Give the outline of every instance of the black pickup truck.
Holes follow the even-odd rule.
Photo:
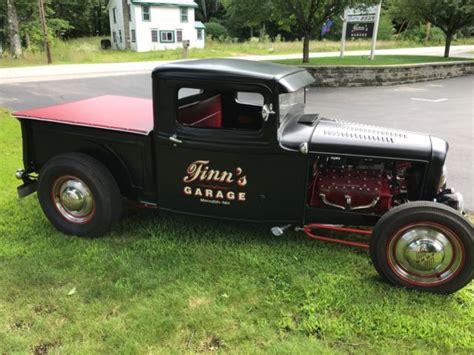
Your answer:
[[[99,236],[110,230],[120,218],[124,198],[145,207],[205,217],[269,223],[274,234],[280,235],[290,228],[301,231],[314,239],[368,248],[375,267],[383,278],[394,284],[425,291],[444,293],[454,292],[470,282],[474,273],[473,227],[463,215],[462,195],[447,187],[444,164],[449,146],[444,140],[427,135],[326,118],[305,111],[306,89],[313,81],[312,76],[302,68],[244,60],[215,59],[178,62],[161,66],[153,71],[153,100],[126,97],[106,96],[44,108],[16,112],[14,116],[20,120],[23,138],[23,168],[16,172],[23,185],[18,188],[20,198],[37,191],[40,204],[45,214],[55,227],[64,233],[83,236]],[[354,233],[369,236],[369,244],[333,237],[334,231]],[[347,226],[366,226],[361,229]]]

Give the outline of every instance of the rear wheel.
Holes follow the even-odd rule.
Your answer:
[[[111,174],[103,164],[87,155],[79,153],[71,153],[58,156],[47,162],[40,172],[38,186],[38,193],[39,201],[44,213],[55,227],[63,233],[84,236],[99,236],[106,233],[120,218],[122,207],[121,195],[116,182]]]
[[[463,216],[453,209],[433,202],[413,202],[394,208],[381,218],[374,229],[370,245],[370,252],[372,260],[377,270],[383,278],[394,284],[417,290],[439,293],[452,293],[467,285],[474,277],[474,244],[473,227]]]

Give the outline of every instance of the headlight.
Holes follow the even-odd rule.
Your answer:
[[[443,190],[446,187],[447,179],[448,174],[446,165],[444,165],[442,170],[442,174],[440,180],[439,186],[439,190]]]

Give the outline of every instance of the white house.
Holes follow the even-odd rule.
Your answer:
[[[182,48],[184,40],[190,40],[190,47],[197,48],[203,48],[205,44],[205,26],[200,22],[195,20],[195,9],[198,5],[192,0],[110,0],[107,6],[109,12],[111,32],[112,47],[118,49],[125,49],[127,39],[130,43],[130,49],[138,52]],[[125,1],[128,5],[126,9],[122,8]],[[128,22],[124,22],[124,17],[128,17]],[[128,30],[130,36],[125,35]]]

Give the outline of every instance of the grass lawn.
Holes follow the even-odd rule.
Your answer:
[[[43,216],[35,195],[19,201],[16,195],[15,169],[21,166],[21,136],[18,122],[10,118],[6,110],[0,110],[0,117],[0,287],[0,353],[44,353],[48,351],[67,354],[108,353],[182,353],[215,351],[245,353],[265,352],[284,353],[370,353],[374,352],[403,353],[414,351],[421,353],[472,352],[474,348],[474,283],[454,295],[444,296],[418,293],[392,287],[380,281],[365,251],[310,241],[301,234],[290,232],[279,238],[273,237],[265,226],[213,221],[172,215],[158,215],[149,211],[129,212],[112,234],[100,239],[83,239],[65,236],[56,231]]]
[[[469,58],[460,58],[454,57],[446,58],[438,56],[426,56],[420,55],[416,56],[412,55],[376,55],[373,61],[366,56],[345,56],[344,58],[336,57],[310,58],[310,65],[326,66],[329,65],[389,65],[414,64],[436,62],[445,62],[465,60],[472,60]],[[301,65],[301,59],[289,59],[287,60],[279,60],[273,62],[291,65]]]
[[[102,63],[144,61],[173,60],[182,59],[182,49],[174,50],[137,53],[132,51],[100,50],[100,37],[91,37],[62,41],[56,40],[52,48],[53,60],[55,64],[90,63]],[[207,41],[205,49],[189,49],[189,58],[225,57],[230,56],[255,55],[300,53],[302,49],[302,42],[298,41],[292,42],[278,42],[256,43],[251,42],[233,43],[224,43],[212,41]],[[7,67],[41,65],[46,64],[46,57],[44,53],[39,51],[25,51],[23,58],[17,59],[10,58],[7,52],[0,60],[0,67]],[[340,43],[336,41],[310,41],[310,52],[336,51],[340,50]],[[377,41],[377,49],[405,47],[419,47],[423,44],[410,41]],[[347,50],[363,50],[370,49],[370,41],[366,40],[347,41]],[[460,39],[453,44],[474,44],[474,38]],[[429,45],[438,46],[442,43],[433,43]]]

